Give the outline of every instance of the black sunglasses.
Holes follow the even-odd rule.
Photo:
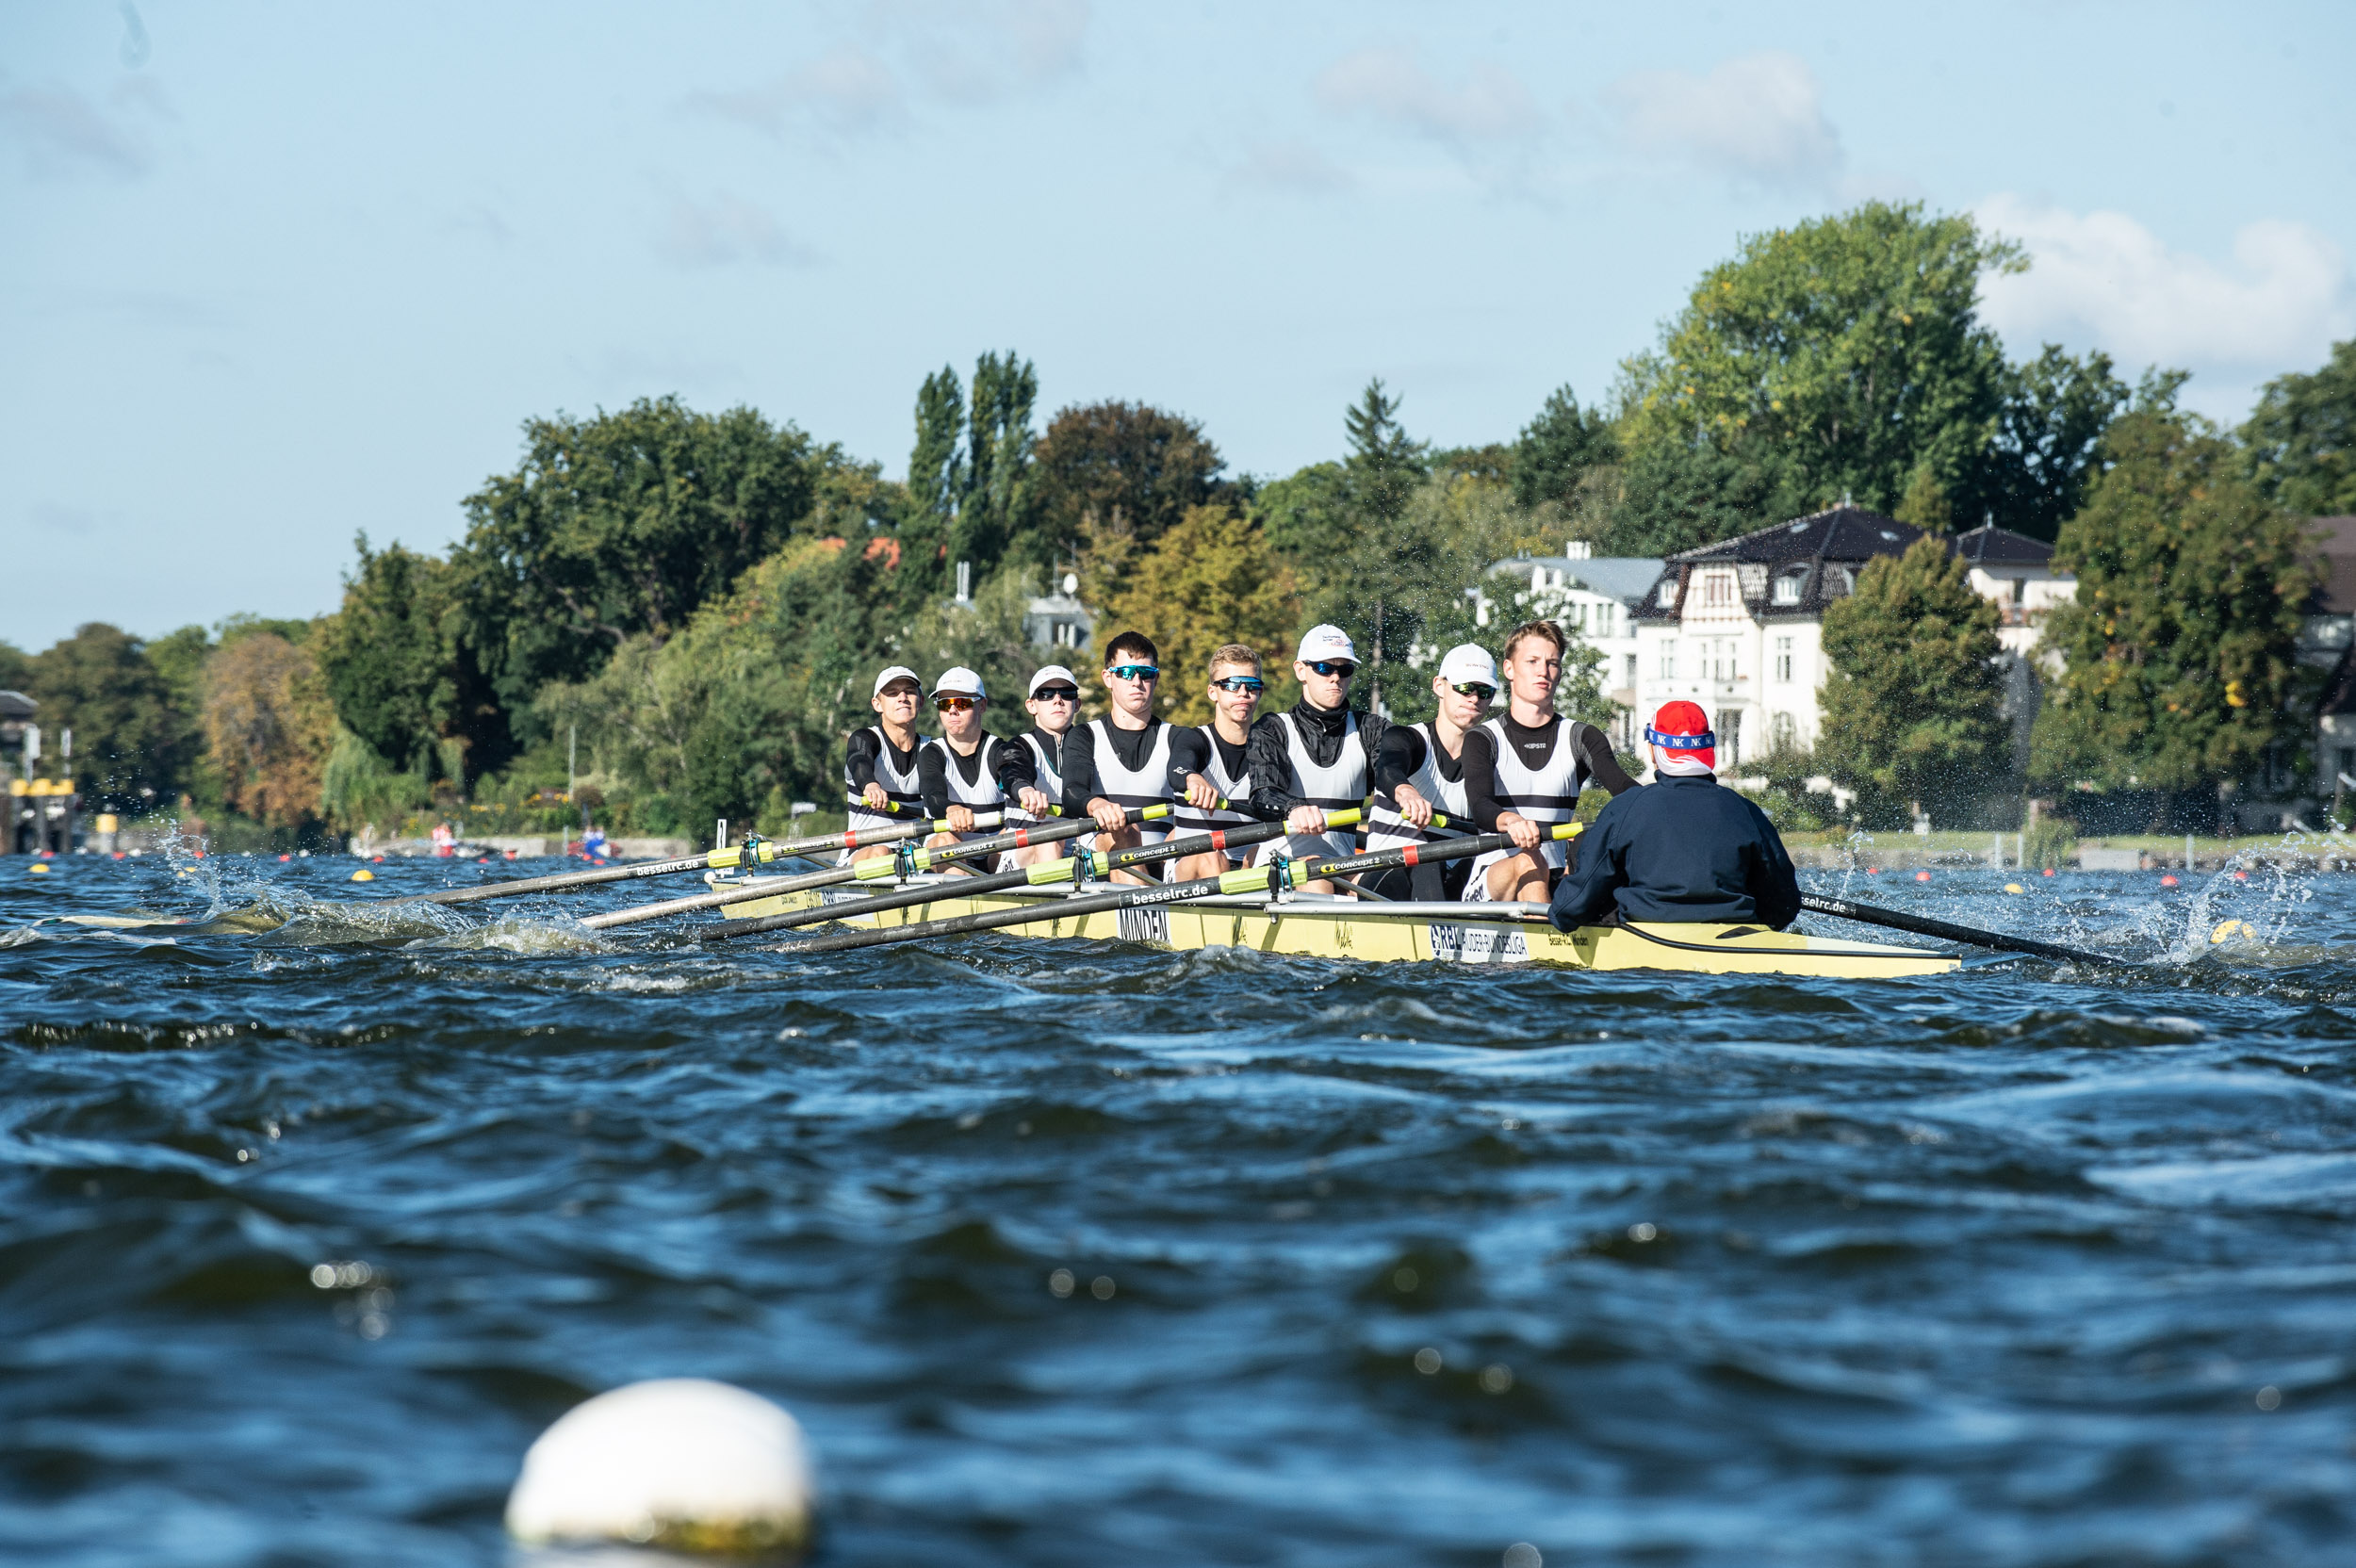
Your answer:
[[[1474,696],[1486,703],[1494,699],[1497,689],[1492,685],[1477,682],[1451,682],[1450,688],[1460,695]]]
[[[1079,694],[1075,686],[1051,686],[1038,690],[1033,695],[1036,700],[1058,700],[1076,703]]]
[[[1358,667],[1354,662],[1329,661],[1310,662],[1308,667],[1320,677],[1337,677],[1346,679],[1353,676]]]

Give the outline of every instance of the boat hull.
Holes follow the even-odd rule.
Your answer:
[[[1945,973],[1961,966],[1958,956],[1939,951],[1776,932],[1759,925],[1712,923],[1590,926],[1567,934],[1553,929],[1536,905],[1387,904],[1305,898],[1274,905],[1259,900],[1220,898],[1045,919],[1003,931],[1036,938],[1133,941],[1179,952],[1235,946],[1274,955],[1375,961],[1446,961],[1471,964],[1545,963],[1592,970],[1646,970],[1709,973],[1883,978]],[[749,918],[816,907],[823,901],[845,906],[843,924],[870,929],[1062,902],[1062,894],[1015,890],[960,897],[946,879],[937,899],[894,909],[856,913],[849,907],[875,889],[809,890],[728,906],[725,917]]]

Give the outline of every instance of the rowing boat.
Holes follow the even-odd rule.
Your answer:
[[[1750,924],[1644,923],[1557,932],[1536,903],[1376,903],[1298,893],[1279,901],[1250,897],[1212,897],[1186,903],[1106,910],[1007,928],[1018,935],[1068,939],[1121,939],[1181,952],[1236,946],[1282,956],[1383,961],[1449,961],[1477,964],[1537,962],[1604,971],[1636,970],[1841,978],[1892,978],[1949,972],[1961,965],[1955,955],[1929,949],[1839,940]],[[913,879],[939,888],[938,899],[888,910],[857,912],[846,906],[843,923],[873,929],[1002,910],[1042,909],[1067,896],[1057,891],[1012,890],[972,896],[958,894],[955,877]],[[867,890],[827,887],[734,904],[727,912],[742,919],[859,901]]]

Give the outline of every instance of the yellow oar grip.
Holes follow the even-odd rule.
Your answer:
[[[1364,819],[1365,813],[1361,808],[1350,808],[1325,813],[1325,822],[1329,827],[1340,827],[1356,825]]]

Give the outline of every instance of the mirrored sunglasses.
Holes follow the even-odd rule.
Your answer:
[[[1488,684],[1480,682],[1451,682],[1451,689],[1460,695],[1475,696],[1484,703],[1493,701],[1497,688]]]
[[[1309,668],[1321,677],[1338,677],[1346,679],[1353,676],[1358,666],[1350,662],[1317,661],[1309,662]]]
[[[1265,681],[1259,678],[1229,677],[1214,680],[1210,683],[1213,688],[1231,693],[1249,693],[1256,694],[1265,691]]]
[[[1050,686],[1039,690],[1034,695],[1034,700],[1072,702],[1076,703],[1079,694],[1075,686]]]
[[[1109,668],[1106,673],[1117,678],[1137,681],[1153,681],[1158,678],[1159,671],[1158,666],[1150,664],[1128,663]]]
[[[979,707],[979,698],[964,695],[941,695],[934,698],[934,706],[938,711],[963,711]]]

